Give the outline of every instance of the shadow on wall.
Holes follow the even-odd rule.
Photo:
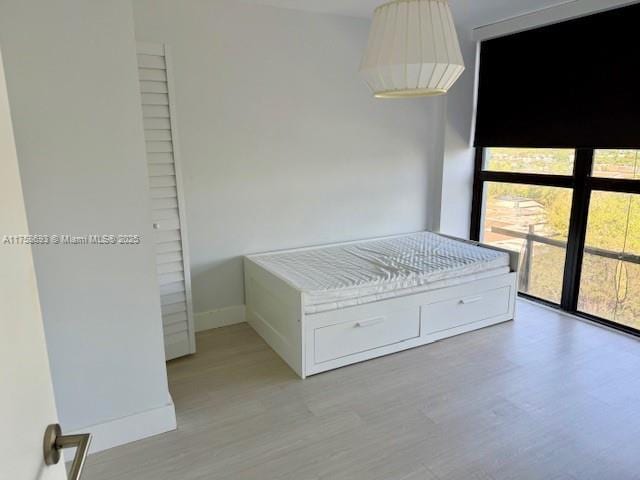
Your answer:
[[[460,43],[464,58],[466,69],[460,78],[451,89],[448,95],[447,101],[449,134],[457,133],[461,145],[465,148],[471,148],[474,114],[474,100],[476,57],[476,44],[465,38],[461,38]]]
[[[193,309],[196,314],[209,310],[241,305],[245,305],[244,290],[243,257],[238,256],[192,267],[192,281]],[[198,265],[199,262],[192,261],[192,265]]]

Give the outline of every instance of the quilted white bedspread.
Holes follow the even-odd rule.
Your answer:
[[[251,260],[285,280],[291,285],[304,293],[304,313],[315,313],[452,285],[509,272],[509,254],[469,244],[429,232],[420,232],[396,237],[294,251],[250,256]]]

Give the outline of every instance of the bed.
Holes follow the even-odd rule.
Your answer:
[[[416,233],[322,246],[250,255],[244,258],[247,321],[301,378],[354,363],[430,343],[448,337],[514,319],[517,288],[518,253],[430,232]]]

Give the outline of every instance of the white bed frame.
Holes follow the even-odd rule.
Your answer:
[[[245,256],[244,263],[247,320],[252,327],[301,378],[362,361],[434,342],[438,340],[514,319],[519,255],[510,251],[472,241],[455,239],[463,242],[508,253],[510,257],[510,272],[476,281],[319,313],[304,314],[305,294],[277,275],[252,260],[264,254]],[[277,252],[282,253],[309,250],[318,246]],[[361,242],[347,242],[326,246],[345,245]]]

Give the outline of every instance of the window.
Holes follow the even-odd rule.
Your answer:
[[[640,336],[640,158],[640,120],[638,116],[640,59],[633,48],[637,43],[635,27],[640,19],[640,2],[635,4],[482,41],[480,45],[474,143],[476,154],[471,226],[471,237],[521,252],[520,293],[559,308]],[[546,71],[553,72],[553,88],[540,88],[540,77],[531,66],[545,65]]]
[[[571,201],[571,189],[543,186],[506,183],[488,182],[486,186],[486,192],[484,209],[483,242],[519,252],[521,260],[519,284],[522,292],[559,304],[561,297]]]
[[[569,311],[640,335],[640,151],[632,150],[516,148],[477,148],[471,238],[520,253],[520,293]]]
[[[592,193],[590,205],[578,305],[580,311],[640,330],[640,195],[600,191]]]
[[[565,175],[572,175],[575,156],[575,151],[571,149],[540,149],[492,148],[486,150],[486,169],[492,171]]]
[[[636,150],[596,150],[594,158],[593,176],[598,177],[628,179],[640,179],[640,151]]]

